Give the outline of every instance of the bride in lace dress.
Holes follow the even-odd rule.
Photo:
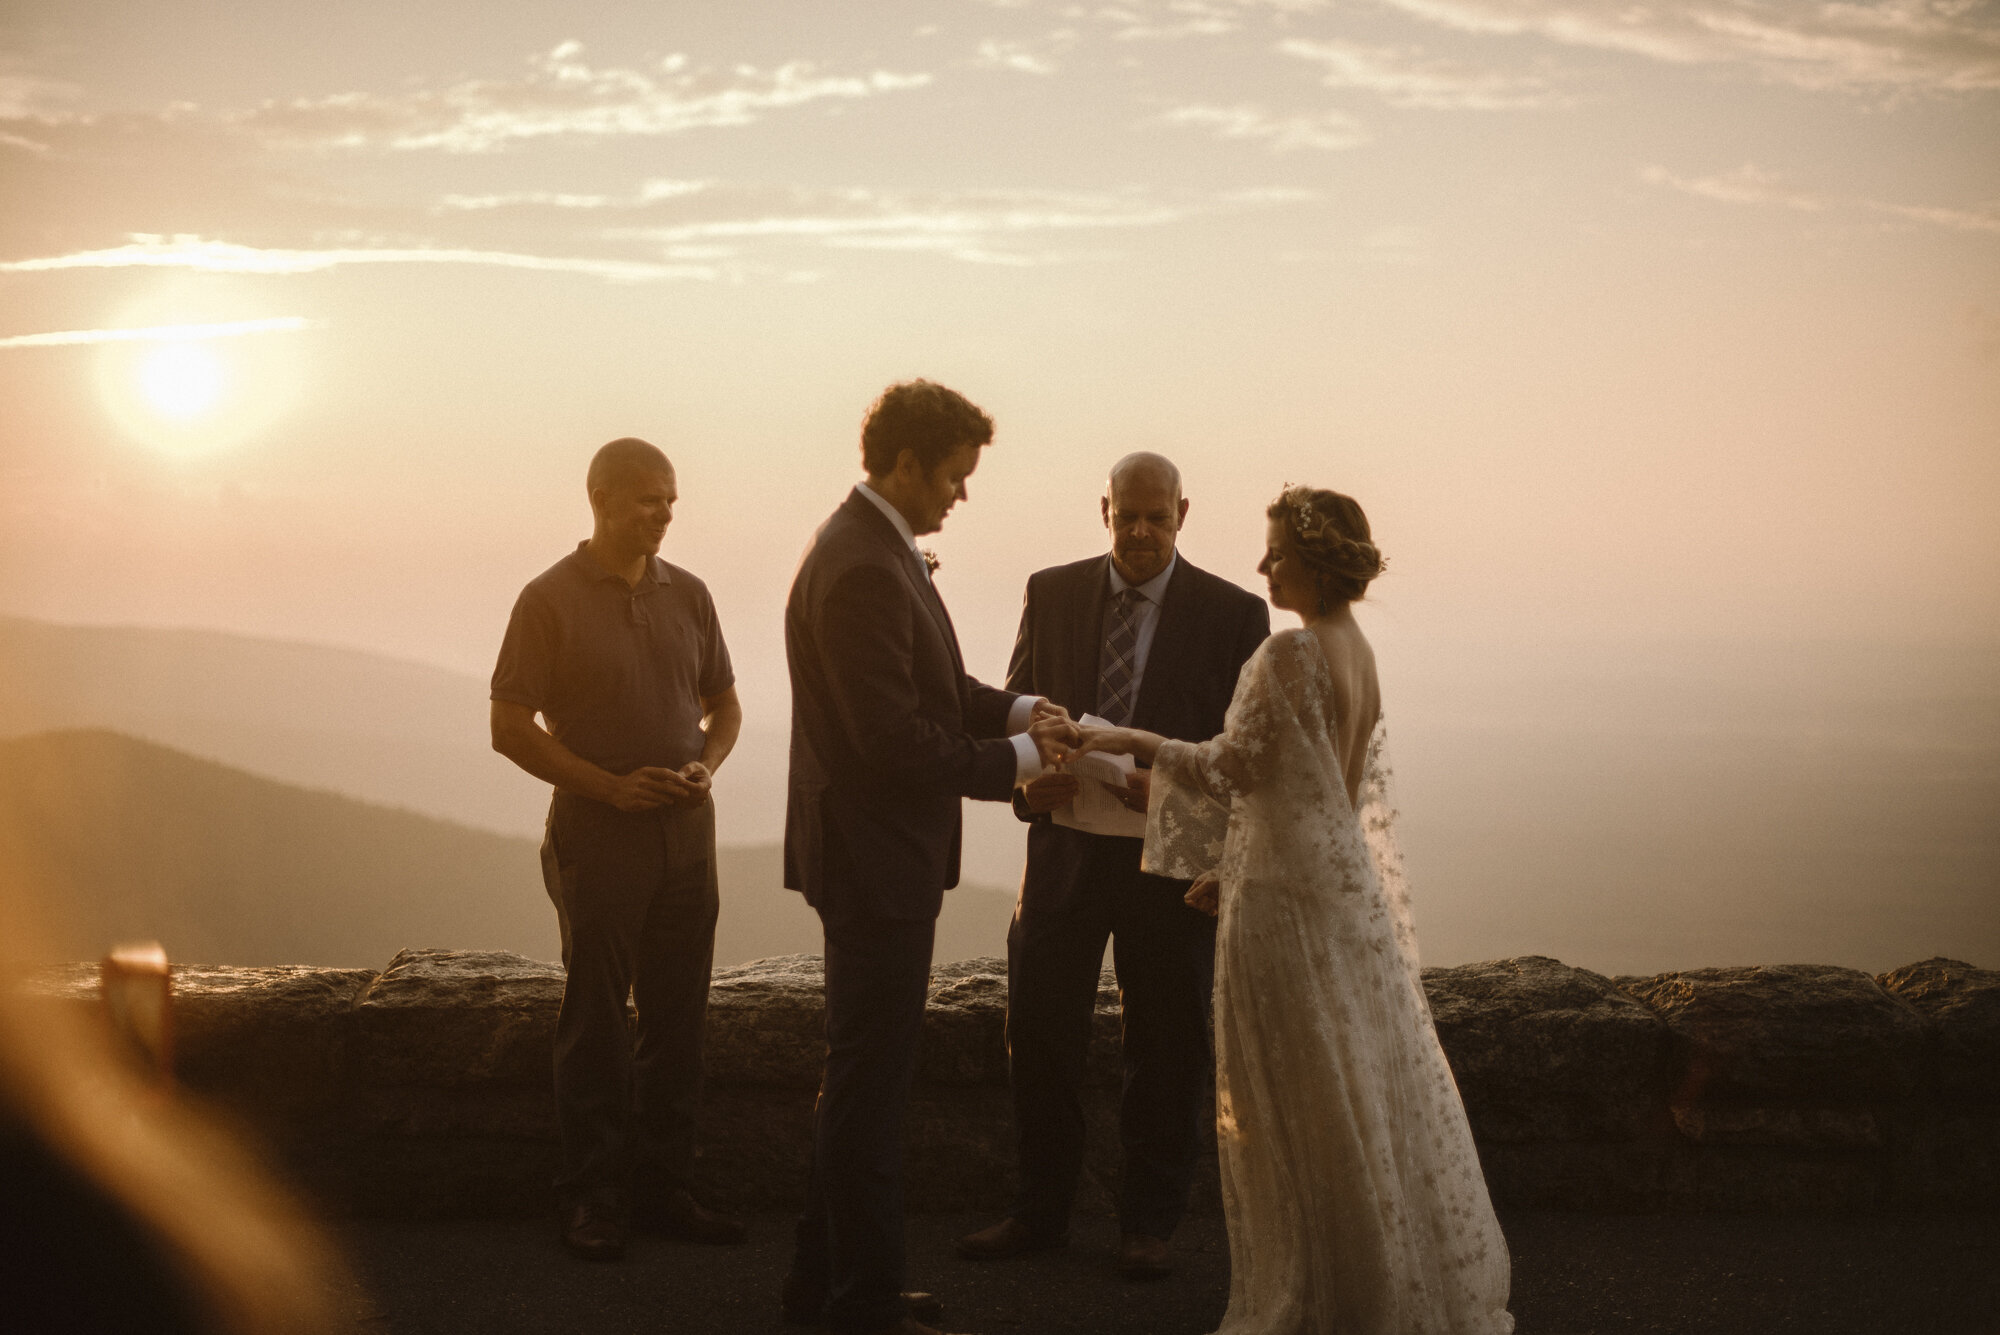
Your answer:
[[[1289,487],[1272,506],[1264,573],[1274,606],[1299,613],[1303,628],[1273,634],[1243,668],[1222,735],[1196,745],[1130,729],[1082,729],[1077,751],[1123,752],[1152,763],[1144,868],[1196,882],[1188,902],[1219,913],[1214,997],[1219,1151],[1232,1266],[1230,1300],[1220,1335],[1507,1335],[1510,1268],[1459,1094],[1436,1037],[1419,974],[1405,886],[1392,835],[1374,656],[1350,609],[1383,564],[1359,505],[1338,493]]]

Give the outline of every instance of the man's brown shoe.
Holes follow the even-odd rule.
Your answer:
[[[581,1203],[566,1209],[561,1237],[564,1247],[578,1258],[594,1261],[610,1261],[619,1259],[623,1255],[626,1239],[626,1230],[616,1211],[599,1204]]]
[[[1130,1279],[1146,1279],[1164,1277],[1173,1271],[1173,1262],[1170,1247],[1166,1240],[1138,1233],[1127,1233],[1122,1236],[1119,1252],[1119,1267],[1121,1274]]]
[[[748,1240],[747,1230],[741,1221],[708,1209],[699,1204],[687,1190],[679,1190],[671,1193],[644,1211],[643,1223],[669,1237],[683,1241],[713,1245],[740,1245]]]
[[[974,1260],[991,1260],[1002,1259],[1031,1252],[1059,1248],[1066,1244],[1067,1236],[1061,1233],[1049,1234],[1039,1233],[1017,1217],[1009,1216],[986,1228],[963,1236],[957,1241],[957,1250],[962,1257]]]

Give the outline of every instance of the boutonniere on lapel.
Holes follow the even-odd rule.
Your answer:
[[[918,551],[928,575],[934,578],[941,564],[941,560],[933,550],[921,547]]]

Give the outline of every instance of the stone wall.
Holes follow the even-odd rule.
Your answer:
[[[1743,967],[1613,979],[1538,956],[1424,971],[1436,1023],[1471,1116],[1495,1199],[1504,1204],[1594,1210],[1992,1209],[2000,1205],[2000,973],[1938,958],[1878,976],[1827,966]],[[555,1152],[548,1070],[561,970],[516,955],[426,950],[402,952],[382,971],[192,966],[176,969],[179,1079],[267,1143],[329,1206],[376,1214],[534,1211],[545,1208]],[[801,1192],[821,1045],[821,961],[793,955],[717,971],[712,989],[701,1175],[714,1202],[738,1209],[791,1207]],[[994,1210],[1011,1196],[1013,1159],[1004,1046],[1004,964],[974,959],[935,970],[908,1140],[911,1205],[922,1210]],[[1088,1107],[1093,1125],[1085,1208],[1107,1208],[1116,1163],[1117,993],[1107,972],[1099,992]],[[95,968],[76,965],[49,978],[48,992],[74,1005],[94,1002]],[[1201,1177],[1196,1209],[1216,1209],[1213,1157]]]

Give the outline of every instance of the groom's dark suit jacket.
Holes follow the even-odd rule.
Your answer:
[[[916,557],[886,515],[856,490],[815,533],[795,577],[786,609],[786,643],[794,701],[784,857],[785,883],[823,913],[857,911],[889,918],[932,919],[940,911],[942,891],[958,884],[962,797],[1006,801],[1016,777],[1016,750],[1002,735],[1016,694],[981,684],[966,674],[950,618]]]
[[[1269,634],[1269,612],[1264,600],[1231,583],[1196,567],[1181,554],[1165,590],[1131,722],[1134,727],[1180,740],[1201,741],[1219,734],[1242,665]],[[1010,690],[1046,696],[1078,718],[1097,709],[1105,605],[1110,592],[1108,554],[1043,570],[1031,576],[1008,677]],[[1038,817],[1030,830],[1026,893],[1060,902],[1079,892],[1086,843],[1094,838]],[[1016,813],[1030,819],[1017,794]]]

